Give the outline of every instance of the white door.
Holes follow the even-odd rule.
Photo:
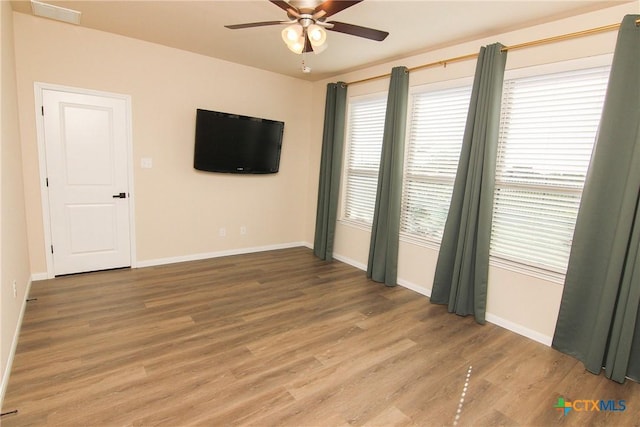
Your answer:
[[[47,182],[54,274],[59,275],[131,266],[129,193],[127,128],[128,114],[126,101],[122,99],[44,89],[42,93]]]

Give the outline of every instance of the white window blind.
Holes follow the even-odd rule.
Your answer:
[[[504,85],[500,136],[498,150],[491,245],[491,256],[562,274],[566,271],[582,190],[602,110],[610,66],[599,67],[507,80]]]
[[[368,225],[372,224],[377,186],[378,172],[381,153],[386,107],[386,97],[377,97],[372,99],[351,100],[349,107],[346,166],[346,182],[343,215],[343,219],[364,223]]]
[[[408,236],[440,244],[447,216],[463,138],[471,93],[471,85],[459,87],[415,93],[411,99],[411,112],[408,137],[401,218],[401,231]]]

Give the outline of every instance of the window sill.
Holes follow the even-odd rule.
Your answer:
[[[565,274],[542,269],[540,268],[534,267],[508,260],[491,256],[490,257],[489,265],[495,267],[496,267],[543,280],[560,285],[564,285]]]
[[[543,280],[560,285],[564,285],[565,274],[546,270],[539,268],[530,266],[501,258],[490,256],[489,265],[495,267],[521,274]],[[438,243],[410,235],[406,233],[400,233],[400,241],[406,243],[412,244],[417,246],[439,251],[440,247]],[[370,233],[372,225],[358,221],[346,219],[341,219],[337,221],[342,225],[364,231]]]
[[[364,231],[371,232],[372,224],[370,224],[360,221],[348,219],[339,219],[338,222],[342,225],[346,226]]]
[[[400,241],[403,242],[412,244],[417,246],[426,248],[434,250],[438,252],[440,248],[440,243],[428,239],[415,236],[408,233],[400,232]]]

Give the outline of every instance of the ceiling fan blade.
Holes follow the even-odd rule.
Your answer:
[[[388,32],[360,26],[351,24],[334,21],[325,23],[333,26],[326,26],[327,30],[338,32],[365,38],[377,41],[383,41],[389,34]]]
[[[324,2],[319,5],[314,9],[313,14],[314,15],[318,14],[320,11],[324,11],[323,18],[326,18],[341,11],[358,3],[363,0],[343,0],[339,1],[335,0],[329,0]]]
[[[292,22],[286,21],[265,21],[263,22],[247,23],[243,24],[225,25],[226,28],[231,29],[240,29],[256,27],[276,25],[286,24],[290,24]]]
[[[279,0],[269,0],[270,2],[284,10],[287,11],[290,9],[296,10],[297,12],[297,8],[294,7],[289,4],[285,1]]]
[[[293,19],[294,18],[300,18],[300,10],[297,8],[289,4],[288,2],[280,0],[269,0],[271,3],[279,7],[287,12],[289,18]]]

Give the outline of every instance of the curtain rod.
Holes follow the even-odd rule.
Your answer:
[[[621,24],[612,24],[571,33],[555,36],[503,47],[502,52],[514,50],[556,42],[610,31],[619,29]],[[447,64],[474,59],[478,57],[478,53],[464,55],[450,58],[421,65],[409,68],[409,72],[433,67],[434,66],[446,66]],[[357,84],[390,77],[390,73],[379,75],[346,83],[348,85]],[[635,21],[636,26],[640,26],[640,18]]]

